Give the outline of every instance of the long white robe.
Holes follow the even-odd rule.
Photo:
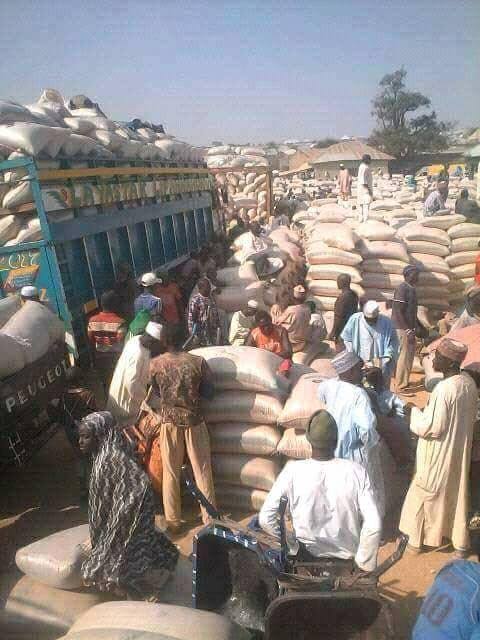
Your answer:
[[[401,531],[409,536],[409,543],[416,548],[423,544],[434,547],[441,546],[443,537],[451,540],[455,550],[465,550],[469,548],[467,521],[469,505],[469,472],[474,424],[476,419],[478,392],[473,379],[465,372],[439,382],[431,394],[428,404],[423,411],[416,408],[412,409],[410,429],[419,437],[416,458],[416,470],[404,503],[399,527]]]
[[[120,425],[126,425],[135,421],[142,402],[145,399],[149,377],[150,351],[143,347],[140,341],[141,336],[133,336],[126,344],[118,361],[112,378],[106,407],[114,416]]]

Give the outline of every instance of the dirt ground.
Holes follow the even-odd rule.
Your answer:
[[[72,450],[63,433],[59,432],[36,456],[26,467],[4,473],[0,479],[0,597],[3,604],[14,584],[18,581],[20,574],[15,565],[15,553],[17,549],[33,541],[59,530],[87,522],[87,514],[85,508],[79,505],[78,484],[76,473],[76,461]],[[451,548],[415,556],[405,554],[402,560],[383,576],[380,590],[391,603],[398,640],[409,638],[423,596],[431,584],[438,570],[454,557]],[[185,534],[175,539],[183,555],[178,578],[168,600],[174,603],[190,606],[191,583],[189,555],[191,551],[192,539],[200,524],[198,519]],[[399,508],[387,517],[385,531],[388,542],[380,549],[380,561],[394,550]],[[393,478],[400,505],[408,483],[408,477],[401,473],[396,473]],[[419,388],[414,397],[406,399],[420,406],[425,404],[427,394]],[[19,639],[19,635],[6,635],[0,632],[0,637],[6,640],[12,638]],[[232,513],[233,517],[243,520],[247,513]],[[162,524],[160,515],[157,523]]]

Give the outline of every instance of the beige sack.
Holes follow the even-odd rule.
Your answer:
[[[452,252],[459,252],[474,251],[479,249],[480,235],[474,237],[470,237],[456,238],[452,240]]]
[[[322,379],[329,379],[337,377],[337,373],[331,364],[330,359],[318,358],[311,363],[310,366],[313,370],[319,374]]]
[[[437,272],[422,271],[419,275],[418,283],[418,287],[430,287],[428,286],[438,287],[447,286],[450,281],[450,276],[443,273]]]
[[[100,640],[103,629],[125,631],[125,636],[120,640],[131,640],[142,637],[142,631],[155,640],[155,635],[159,633],[159,638],[168,638],[172,640],[246,640],[250,639],[250,634],[226,617],[212,612],[173,605],[135,601],[119,601],[105,603],[94,607],[81,616],[70,630],[64,640],[70,640],[72,634],[89,631],[88,640]]]
[[[441,257],[445,257],[449,255],[450,251],[448,247],[444,245],[434,242],[418,240],[406,240],[405,244],[407,247],[410,254],[419,253],[433,255]]]
[[[458,266],[452,268],[452,271],[455,277],[462,279],[465,278],[471,278],[475,277],[476,267],[475,263],[471,263],[469,264],[465,264]]]
[[[398,260],[382,258],[378,258],[374,259],[368,259],[363,261],[361,265],[362,274],[371,273],[384,273],[402,275],[406,265],[405,262]]]
[[[445,259],[438,256],[420,253],[412,253],[411,256],[413,262],[421,266],[425,269],[429,271],[440,273],[447,275],[451,274],[450,273],[450,268],[448,262],[448,255]]]
[[[329,246],[351,252],[355,249],[357,238],[352,229],[343,224],[327,223],[317,223],[311,232],[312,239],[320,240]]]
[[[293,459],[308,459],[312,457],[312,445],[307,441],[304,430],[297,430],[294,428],[290,428],[286,429],[277,447],[277,453]]]
[[[356,228],[357,235],[365,239],[374,241],[391,240],[395,239],[395,230],[391,227],[383,222],[373,221],[369,221],[359,224]]]
[[[22,225],[21,216],[13,215],[2,215],[0,218],[0,246],[4,246],[7,242],[15,238],[20,230]]]
[[[307,272],[307,279],[316,280],[322,280],[329,279],[336,280],[340,274],[346,274],[350,276],[353,283],[362,283],[362,277],[360,272],[356,267],[338,264],[321,264],[310,266]]]
[[[451,239],[466,238],[476,237],[480,237],[480,224],[469,222],[465,222],[453,226],[449,229],[448,234]]]
[[[390,241],[375,241],[363,240],[358,243],[358,249],[364,259],[383,258],[399,260],[409,264],[409,258],[405,244],[399,241],[398,242]]]
[[[435,228],[426,227],[416,222],[411,222],[398,230],[398,235],[406,240],[415,241],[422,241],[434,243],[442,245],[446,247],[450,247],[450,239],[448,234],[444,230]]]
[[[445,258],[445,260],[450,268],[452,268],[467,264],[475,263],[479,251],[478,249],[475,251],[468,251],[453,253]]]
[[[313,373],[302,376],[292,390],[278,419],[278,424],[285,429],[292,428],[307,430],[306,429],[313,414],[321,409],[325,408],[318,398],[318,386],[325,378],[321,375],[317,373]]]
[[[259,280],[254,263],[250,261],[248,261],[237,267],[227,267],[217,271],[217,277],[218,281],[221,286],[243,286]]]
[[[221,288],[219,293],[215,293],[215,299],[219,308],[231,313],[245,308],[249,300],[252,299],[260,303],[263,302],[263,298],[265,286],[265,282],[258,281],[260,282],[253,282],[244,286],[230,286]]]
[[[211,449],[213,453],[220,453],[243,454],[267,456],[274,454],[281,435],[280,431],[276,428],[270,425],[257,425],[238,423],[212,423],[209,429],[210,435]]]
[[[419,221],[421,225],[427,227],[440,229],[444,230],[448,232],[453,225],[457,226],[466,221],[465,216],[458,214],[451,214],[453,215],[433,216],[427,217]]]
[[[268,494],[267,491],[229,484],[215,484],[215,493],[217,504],[221,507],[245,511],[251,511],[258,512],[262,507]]]
[[[310,293],[316,296],[328,296],[337,298],[340,294],[340,289],[339,291],[335,280],[307,280],[306,283]],[[364,293],[364,289],[359,284],[352,284],[351,287],[360,298]]]
[[[282,409],[283,405],[276,397],[264,394],[246,391],[224,391],[216,394],[212,400],[202,400],[201,405],[203,414],[207,423],[221,423],[230,422],[245,423],[268,424],[276,424]]]
[[[337,297],[333,296],[318,296],[311,294],[308,296],[308,300],[314,302],[316,306],[317,311],[323,312],[328,311],[333,311],[334,307]]]
[[[212,454],[212,468],[215,483],[224,483],[259,489],[266,491],[270,491],[276,478],[281,470],[281,463],[277,458],[226,454]]]
[[[213,374],[213,380],[216,390],[237,390],[267,393],[284,394],[288,392],[289,385],[284,376],[276,374],[283,360],[279,356],[266,350],[243,346],[211,346],[192,350],[191,353],[202,357],[206,360]]]
[[[61,589],[73,589],[81,587],[83,583],[80,570],[82,562],[88,557],[89,547],[82,544],[89,541],[89,528],[88,523],[52,534],[18,550],[15,559],[18,568],[27,575],[46,585]]]
[[[363,273],[363,285],[365,289],[374,289],[395,288],[402,284],[404,280],[403,276],[397,274],[381,273]]]
[[[337,264],[347,266],[355,266],[360,264],[363,258],[357,253],[349,252],[329,247],[323,243],[316,242],[308,245],[306,251],[306,255],[308,263],[313,264]]]
[[[365,288],[365,292],[364,295],[363,300],[374,300],[378,302],[389,301],[393,300],[394,288],[384,288],[380,289],[376,288]]]

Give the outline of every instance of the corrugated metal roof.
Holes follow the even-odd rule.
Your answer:
[[[369,154],[373,160],[393,160],[393,157],[374,148],[362,142],[356,140],[352,141],[339,142],[323,150],[319,150],[319,154],[315,160],[311,161],[311,164],[315,164],[327,162],[356,161],[360,160],[364,154]]]
[[[469,149],[465,154],[465,156],[470,157],[480,157],[480,143],[472,148]]]

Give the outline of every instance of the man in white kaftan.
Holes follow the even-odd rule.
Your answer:
[[[110,386],[106,409],[114,416],[120,426],[132,424],[136,421],[141,405],[145,398],[150,375],[149,370],[151,357],[159,355],[165,351],[165,335],[163,326],[154,322],[148,322],[144,334],[131,338],[126,344],[116,365]]]
[[[381,515],[385,515],[385,489],[378,447],[380,440],[376,427],[377,421],[367,392],[360,386],[363,361],[353,352],[344,351],[330,361],[340,379],[325,380],[318,385],[318,398],[335,419],[338,430],[338,440],[334,457],[352,460],[362,465],[367,470]]]
[[[279,536],[278,512],[281,498],[286,496],[292,519],[298,560],[311,560],[309,556],[337,558],[345,560],[354,559],[357,566],[366,572],[375,569],[381,533],[381,519],[366,470],[355,462],[334,458],[337,432],[335,421],[327,411],[322,410],[313,415],[305,436],[312,446],[312,459],[289,462],[278,477],[266,499],[259,515],[260,526],[271,535]]]
[[[468,373],[460,372],[459,367],[467,352],[465,344],[446,338],[438,346],[434,359],[434,368],[444,374],[444,379],[439,382],[433,391],[424,411],[412,408],[410,430],[418,436],[416,460],[416,470],[404,503],[399,527],[401,531],[409,536],[409,546],[418,551],[422,546],[437,547],[441,545],[443,538],[450,539],[456,551],[465,552],[470,548],[467,521],[469,506],[469,472],[474,424],[476,419],[478,393],[474,380]]]

